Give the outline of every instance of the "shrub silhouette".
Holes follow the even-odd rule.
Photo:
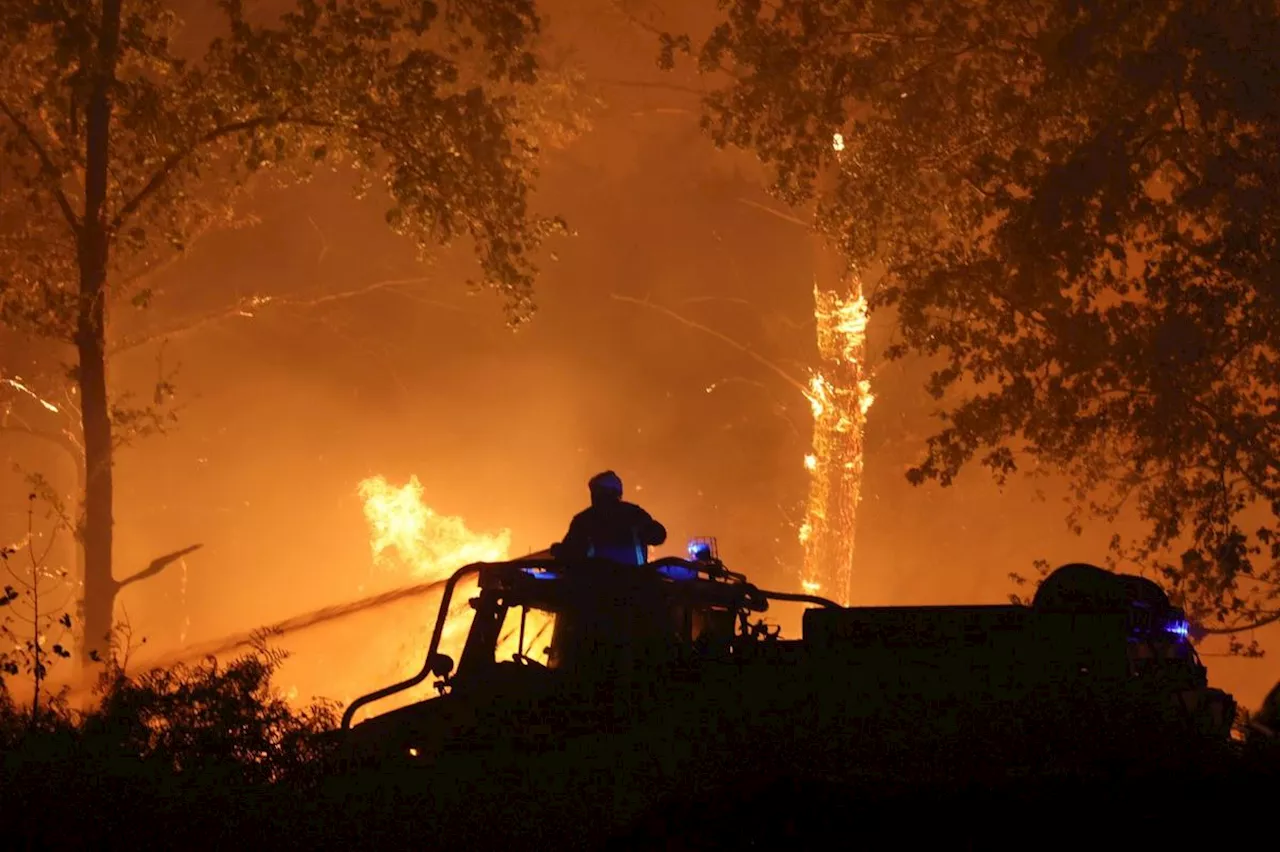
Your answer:
[[[284,655],[261,646],[227,663],[211,659],[195,665],[180,665],[128,677],[114,664],[109,665],[100,680],[98,708],[85,715],[80,730],[87,747],[100,751],[102,759],[138,759],[159,771],[195,776],[208,783],[262,784],[282,781],[301,782],[310,768],[319,765],[327,741],[321,734],[336,727],[336,707],[322,701],[297,710],[278,694],[270,682]]]
[[[0,687],[0,789],[6,789],[1,819],[20,846],[98,847],[103,843],[174,848],[196,842],[231,841],[261,815],[263,804],[296,800],[321,780],[337,719],[335,705],[321,701],[298,709],[288,703],[270,683],[285,655],[259,642],[250,651],[226,663],[215,660],[129,675],[115,653],[101,671],[93,707],[75,711],[64,702],[47,703],[34,715]]]

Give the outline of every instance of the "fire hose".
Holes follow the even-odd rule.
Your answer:
[[[343,604],[333,605],[295,616],[273,624],[198,645],[190,646],[170,655],[142,664],[143,668],[165,668],[199,659],[226,654],[239,649],[254,646],[262,636],[279,637],[418,596],[428,595],[443,588],[447,580],[443,579],[400,588]]]

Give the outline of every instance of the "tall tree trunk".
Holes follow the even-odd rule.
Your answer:
[[[79,324],[77,346],[79,353],[81,402],[86,471],[84,494],[83,539],[84,560],[83,617],[84,640],[82,656],[105,655],[108,649],[113,617],[116,586],[112,569],[113,525],[113,456],[103,339],[93,324],[101,322],[103,311],[98,308],[82,313]],[[91,266],[82,271],[82,290],[97,286],[101,291],[105,275],[95,275]]]
[[[85,462],[83,546],[84,550],[84,634],[82,664],[95,655],[105,657],[109,649],[117,585],[112,572],[113,448],[106,370],[106,303],[110,235],[106,207],[110,153],[111,96],[117,58],[122,0],[104,0],[96,55],[91,55],[93,83],[86,109],[85,210],[79,235],[78,255],[80,282],[76,337]]]

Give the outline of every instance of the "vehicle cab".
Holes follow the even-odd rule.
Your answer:
[[[696,656],[728,652],[742,615],[767,610],[767,601],[756,589],[715,562],[666,559],[635,567],[596,559],[570,565],[550,560],[526,560],[482,566],[478,576],[479,594],[470,602],[476,614],[449,687],[455,690],[473,689],[492,681],[526,676],[513,673],[516,668],[545,672],[547,677],[580,681],[609,680],[652,673]]]
[[[762,622],[751,623],[752,614],[766,612],[770,598],[835,607],[834,603],[818,597],[762,591],[723,565],[716,554],[714,539],[696,539],[690,543],[689,558],[665,558],[637,566],[599,559],[565,562],[544,553],[502,563],[478,563],[461,568],[446,583],[424,667],[415,677],[358,698],[345,710],[342,727],[350,730],[355,713],[362,707],[419,684],[432,675],[440,695],[481,704],[496,698],[517,701],[551,693],[586,690],[588,703],[602,691],[616,695],[652,677],[663,677],[700,659],[735,654],[747,638],[756,643],[764,630]],[[475,615],[457,663],[439,649],[458,582],[475,575],[478,592],[470,602]],[[385,716],[404,717],[437,702],[432,699],[361,722],[361,729],[394,723]]]

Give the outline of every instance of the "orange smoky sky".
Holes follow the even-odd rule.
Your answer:
[[[391,587],[406,577],[374,568],[357,485],[375,474],[398,486],[417,476],[427,505],[482,534],[510,530],[513,554],[546,547],[586,502],[586,478],[608,467],[620,473],[632,498],[668,525],[672,553],[693,535],[715,535],[726,562],[768,588],[798,587],[799,524],[812,419],[806,399],[771,370],[714,335],[635,301],[646,300],[733,339],[804,383],[814,359],[812,250],[804,229],[761,208],[782,209],[765,195],[750,157],[715,150],[697,128],[696,75],[657,71],[655,34],[615,13],[611,0],[550,4],[547,31],[604,100],[585,136],[547,158],[536,199],[539,209],[564,215],[576,233],[544,252],[534,320],[515,333],[506,328],[498,296],[467,293],[468,247],[462,244],[426,266],[384,226],[379,199],[352,201],[345,177],[323,178],[300,190],[254,196],[258,225],[207,237],[165,274],[151,310],[116,317],[118,332],[174,328],[177,333],[118,357],[111,367],[117,387],[148,393],[161,357],[184,407],[174,430],[124,451],[118,461],[117,573],[129,574],[156,556],[199,542],[204,547],[155,579],[129,587],[120,601],[134,628],[156,651],[209,640]],[[932,424],[922,364],[875,364],[855,579],[861,603],[1003,602],[1012,590],[1010,571],[1030,573],[1032,559],[1101,561],[1112,530],[1091,526],[1080,538],[1067,532],[1061,502],[1034,502],[1030,484],[997,489],[981,470],[967,471],[952,488],[911,487],[904,478]],[[434,603],[424,600],[286,641],[310,690],[325,692],[321,671],[357,667],[369,689],[403,669],[394,655],[421,655],[420,631],[434,616]],[[1272,662],[1208,658],[1212,680],[1255,707],[1277,676]],[[8,452],[51,470],[70,493],[70,470],[53,451],[13,443]],[[272,297],[245,316],[228,308],[256,296]],[[872,314],[869,331],[873,354],[887,333]],[[5,470],[6,494],[23,487]]]

